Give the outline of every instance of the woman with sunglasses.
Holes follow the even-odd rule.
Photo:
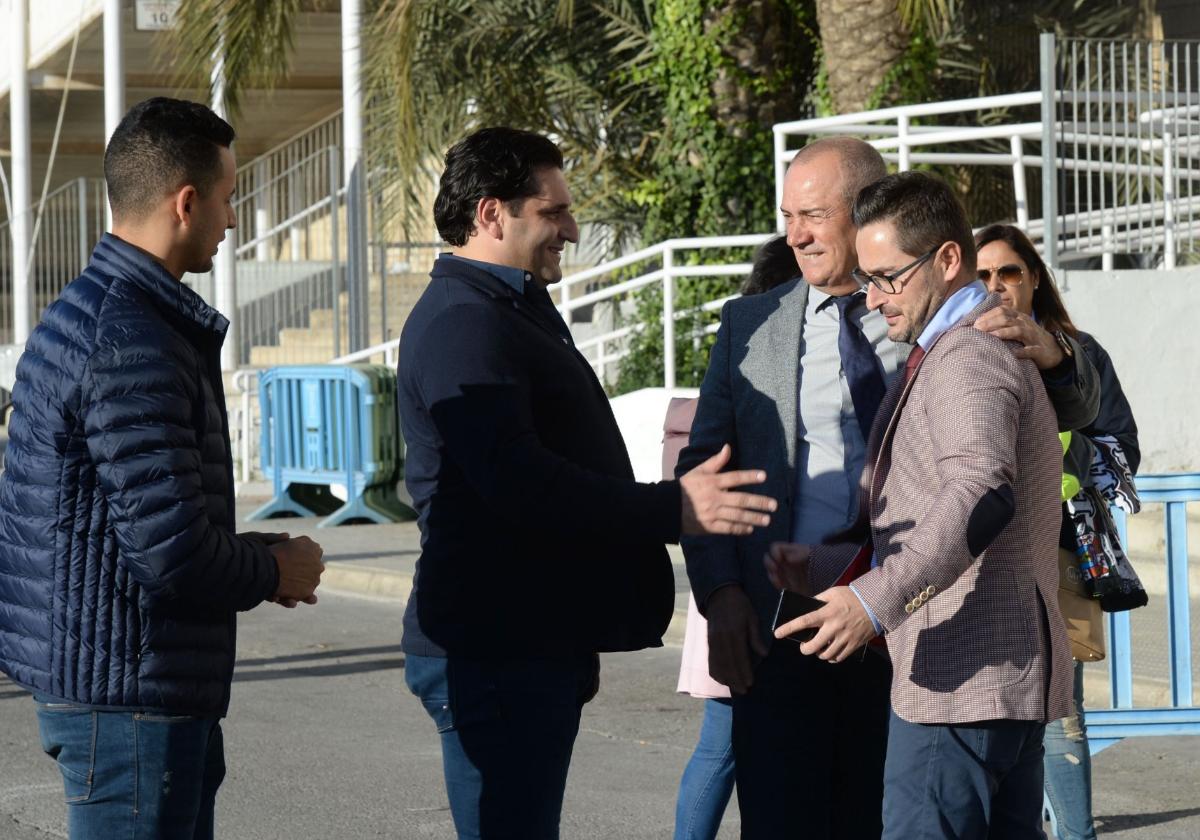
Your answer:
[[[1070,447],[1064,458],[1064,472],[1077,476],[1085,483],[1093,479],[1094,438],[1114,439],[1127,462],[1131,474],[1136,472],[1140,459],[1136,424],[1108,354],[1093,337],[1078,330],[1071,321],[1048,269],[1022,230],[1010,225],[995,224],[985,228],[976,235],[978,276],[991,292],[1000,294],[1004,304],[1033,319],[1045,335],[1042,342],[1065,344],[1064,334],[1076,340],[1096,368],[1101,382],[1100,409],[1091,425],[1072,435]],[[1048,724],[1045,737],[1045,786],[1056,816],[1059,840],[1096,840],[1091,811],[1091,767],[1083,717],[1082,663],[1076,661],[1074,675],[1075,712],[1071,717]],[[1075,542],[1075,527],[1064,507],[1064,541]],[[1063,546],[1074,552],[1075,544]]]

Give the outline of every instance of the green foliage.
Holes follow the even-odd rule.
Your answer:
[[[814,69],[815,40],[810,27],[815,17],[811,1],[785,0],[755,4],[714,0],[658,0],[653,20],[654,58],[632,72],[634,82],[657,89],[663,110],[649,169],[631,194],[646,214],[642,240],[648,244],[676,237],[727,235],[772,229],[774,213],[773,123],[796,116],[810,86]],[[735,293],[741,278],[687,278],[676,280],[675,306],[683,315],[676,322],[676,375],[679,386],[699,385],[714,337],[703,332],[718,316],[697,311],[700,304]],[[654,285],[636,294],[629,323],[647,325],[630,336],[629,355],[622,361],[615,391],[619,393],[663,383],[662,289]],[[708,252],[709,259],[729,256]]]

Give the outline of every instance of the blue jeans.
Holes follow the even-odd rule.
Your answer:
[[[215,794],[225,775],[222,732],[217,718],[95,711],[73,704],[38,702],[37,711],[42,747],[57,763],[63,779],[68,813],[69,837],[73,840],[209,840],[213,839]]]
[[[598,657],[591,655],[545,660],[512,659],[484,660],[406,655],[405,674],[408,687],[419,698],[441,735],[444,779],[458,837],[467,840],[511,838],[515,840],[558,840],[561,808],[573,745],[578,730],[582,706],[594,696],[598,683]]]
[[[730,699],[707,699],[698,743],[681,779],[677,802],[674,840],[715,840],[736,779],[732,743],[732,707]]]
[[[1037,721],[997,720],[966,724],[925,725],[908,722],[893,713],[889,730],[883,808],[883,840],[1046,840],[1042,829],[1043,743],[1045,725]]]
[[[1083,712],[1083,663],[1075,662],[1074,667],[1074,713],[1070,716],[1048,724],[1046,729],[1044,769],[1046,794],[1053,808],[1059,840],[1097,840],[1092,815],[1091,786],[1091,763]]]

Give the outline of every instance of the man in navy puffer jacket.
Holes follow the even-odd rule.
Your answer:
[[[87,268],[45,312],[18,365],[5,469],[0,481],[0,670],[35,694],[43,749],[59,763],[64,782],[71,838],[211,838],[215,792],[225,772],[219,719],[227,712],[234,661],[236,613],[269,600],[288,606],[314,601],[322,566],[317,544],[276,534],[235,534],[232,464],[219,356],[228,321],[179,281],[184,272],[206,272],[226,229],[234,227],[232,128],[202,105],[159,97],[134,107],[113,134],[104,161],[115,232],[100,241]]]

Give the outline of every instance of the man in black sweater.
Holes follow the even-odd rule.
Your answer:
[[[728,447],[676,482],[637,484],[604,390],[550,299],[545,286],[561,279],[560,256],[565,243],[579,236],[557,146],[537,134],[495,127],[476,132],[449,149],[434,208],[440,235],[453,247],[433,267],[432,279],[402,331],[398,372],[400,415],[407,447],[406,482],[419,516],[423,549],[403,624],[407,683],[433,718],[442,737],[445,782],[459,836],[555,838],[572,747],[583,706],[597,691],[599,651],[628,651],[658,645],[672,615],[675,586],[664,545],[686,534],[745,534],[768,523],[774,500],[734,489],[766,479],[761,470],[719,472],[730,457]]]

